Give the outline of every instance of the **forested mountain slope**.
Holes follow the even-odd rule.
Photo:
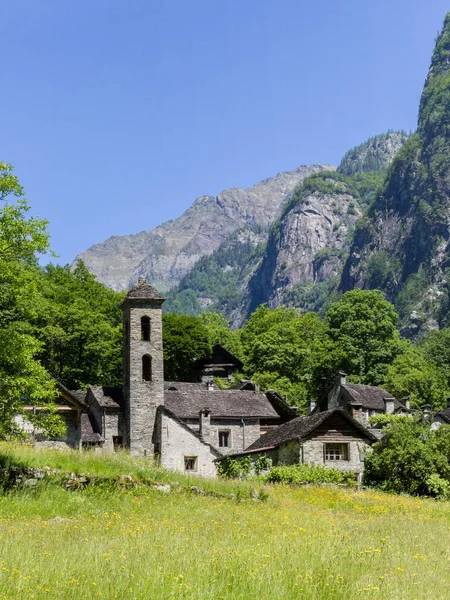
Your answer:
[[[252,228],[256,227],[267,228],[279,215],[283,206],[296,187],[310,174],[332,168],[327,165],[300,166],[293,171],[280,173],[274,177],[265,180],[248,189],[232,188],[221,192],[217,197],[207,196],[199,197],[179,218],[165,223],[148,232],[144,231],[136,235],[116,236],[93,246],[74,260],[82,259],[89,270],[103,283],[116,290],[127,289],[142,274],[163,292],[178,283],[200,258],[211,254],[235,231],[244,227]]]
[[[346,264],[340,288],[345,291],[357,287],[382,289],[395,304],[403,320],[405,334],[414,336],[425,329],[448,324],[450,259],[449,253],[450,225],[450,13],[445,20],[443,29],[437,40],[420,103],[417,132],[407,141],[392,163],[383,187],[365,218],[358,222],[349,258]]]

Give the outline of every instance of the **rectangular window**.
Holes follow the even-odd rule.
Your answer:
[[[345,444],[327,443],[325,446],[325,461],[338,461],[349,460],[349,444],[343,443]]]
[[[230,431],[220,431],[218,432],[219,442],[219,447],[224,448],[228,448],[231,446],[230,441]]]
[[[192,472],[197,471],[197,457],[184,457],[185,471],[190,472]]]

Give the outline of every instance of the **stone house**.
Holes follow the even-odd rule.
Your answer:
[[[340,408],[335,408],[305,416],[300,416],[263,435],[244,451],[233,455],[237,457],[244,456],[251,456],[256,460],[259,456],[264,455],[271,459],[273,465],[311,464],[325,466],[355,473],[360,478],[364,469],[364,456],[367,448],[379,439],[347,411]]]
[[[328,394],[325,402],[320,405],[313,403],[310,409],[311,413],[323,410],[329,410],[337,408],[341,408],[349,413],[355,418],[367,426],[369,417],[378,414],[386,413],[389,414],[408,414],[410,410],[409,401],[407,398],[404,403],[400,402],[387,391],[381,387],[347,383],[345,373],[339,372],[336,376],[334,385]]]
[[[447,407],[443,410],[440,411],[435,414],[431,425],[432,429],[436,429],[443,425],[450,425],[450,396],[447,400]]]

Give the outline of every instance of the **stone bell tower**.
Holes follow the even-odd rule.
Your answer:
[[[145,277],[140,277],[137,284],[128,293],[122,305],[123,314],[124,348],[123,360],[124,382],[123,392],[125,401],[126,423],[126,442],[131,454],[139,456],[152,455],[154,451],[154,445],[152,441],[157,406],[164,404],[163,350],[162,343],[162,305],[164,299],[155,288],[146,282]]]

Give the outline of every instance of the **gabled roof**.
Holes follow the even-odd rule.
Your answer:
[[[75,405],[78,408],[83,409],[86,405],[82,396],[87,394],[81,390],[70,390],[64,386],[61,382],[56,381],[56,386],[60,393],[62,397],[70,403]]]
[[[123,398],[122,389],[118,387],[106,386],[90,386],[89,389],[99,405],[103,408],[120,409],[123,405]]]
[[[125,302],[132,300],[155,300],[164,301],[164,297],[151,285],[147,283],[145,277],[139,277],[138,281],[134,287],[130,289],[124,301]]]
[[[87,413],[82,413],[80,422],[81,430],[81,442],[88,442],[92,443],[104,441],[100,432],[97,427],[96,423],[92,416]]]
[[[199,390],[206,390],[206,384],[201,382],[182,382],[164,381],[164,388],[165,390],[185,392],[194,393]]]
[[[198,359],[194,364],[194,368],[198,369],[203,368],[233,367],[238,370],[242,370],[244,364],[236,357],[219,344],[215,344],[213,347],[211,356],[206,358]]]
[[[449,407],[444,410],[438,412],[435,416],[437,417],[441,417],[446,423],[450,424],[450,407]]]
[[[341,386],[349,395],[353,401],[362,405],[362,407],[371,410],[385,411],[385,407],[384,398],[392,398],[392,395],[386,390],[381,387],[347,383]],[[394,398],[394,410],[406,410],[406,407]]]
[[[164,394],[164,405],[171,411],[180,418],[199,418],[199,411],[204,408],[210,409],[212,418],[268,418],[279,419],[280,415],[274,408],[264,392],[229,390],[215,390],[209,391],[204,389],[189,391],[175,391],[166,390]]]
[[[219,458],[223,456],[214,446],[206,442],[199,433],[190,428],[189,426],[174,413],[169,409],[165,406],[160,405],[157,409],[157,415],[161,413],[165,414],[193,436],[197,438],[204,445],[209,447],[212,452]]]
[[[332,415],[340,415],[349,422],[365,436],[372,441],[377,441],[377,438],[360,423],[345,411],[341,409],[327,410],[329,411],[320,412],[307,416],[298,417],[264,434],[244,451],[254,451],[260,449],[274,448],[281,444],[294,439],[305,438],[326,421]]]

